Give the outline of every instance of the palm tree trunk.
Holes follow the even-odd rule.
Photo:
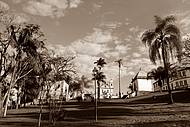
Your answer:
[[[173,104],[174,103],[172,94],[171,89],[169,82],[168,69],[168,63],[166,63],[165,50],[164,44],[162,42],[162,56],[164,64],[165,72],[166,70],[166,81],[168,89],[169,103],[169,104]]]
[[[98,102],[100,99],[100,83],[101,82],[97,81],[98,87]]]

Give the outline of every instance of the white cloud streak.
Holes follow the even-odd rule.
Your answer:
[[[44,16],[49,16],[53,18],[55,17],[58,18],[62,17],[66,14],[64,13],[66,9],[77,8],[80,3],[82,3],[81,0],[71,0],[73,1],[67,0],[43,0],[39,1],[33,0],[31,0],[27,2],[25,6],[24,4],[24,11],[28,13],[33,15]]]
[[[9,10],[10,8],[8,4],[2,1],[0,1],[0,10]]]

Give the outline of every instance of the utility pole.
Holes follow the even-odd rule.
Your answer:
[[[120,82],[121,70],[122,59],[118,59],[120,60],[114,61],[118,63],[119,67],[119,98],[121,98],[121,91]]]

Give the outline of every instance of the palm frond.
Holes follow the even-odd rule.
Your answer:
[[[156,40],[152,42],[152,43],[149,47],[149,57],[152,63],[155,64],[156,64],[156,60],[158,59],[161,60],[161,56],[159,51],[160,45],[161,47],[160,40],[159,42],[157,38]]]
[[[171,15],[164,18],[164,20],[165,23],[171,23],[176,21],[176,20],[175,16]]]
[[[177,26],[172,24],[169,24],[165,26],[164,30],[163,30],[165,35],[176,35],[176,37],[180,38],[180,31]]]
[[[173,54],[174,56],[173,51],[173,50],[177,51],[175,52],[177,57],[179,60],[180,61],[182,54],[182,45],[181,40],[178,35],[173,34],[173,36],[171,33],[169,37],[166,37],[164,38],[167,43],[168,41],[168,45],[171,57],[173,58]]]
[[[106,63],[104,58],[99,58],[98,60],[93,63],[98,65],[96,66],[99,66],[100,70],[103,66],[104,67],[105,64],[108,64]]]
[[[157,33],[161,33],[162,31],[165,27],[166,26],[169,24],[170,24],[175,21],[175,17],[173,16],[168,16],[161,20],[162,19],[157,16],[155,16],[155,20],[157,21],[155,31]]]
[[[160,25],[163,21],[162,18],[156,15],[155,14],[154,19],[156,25]]]
[[[150,46],[153,40],[155,39],[156,35],[155,31],[152,29],[146,31],[142,34],[141,38],[142,42],[146,45]]]

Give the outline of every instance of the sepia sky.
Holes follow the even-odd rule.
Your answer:
[[[101,57],[105,58],[107,64],[104,69],[104,71],[107,76],[107,80],[113,79],[114,81],[115,92],[118,92],[118,65],[114,61],[119,59],[123,59],[123,63],[121,75],[122,77],[121,88],[121,92],[126,93],[127,89],[132,77],[137,73],[140,67],[142,70],[140,75],[146,75],[146,72],[152,70],[150,69],[157,66],[151,64],[148,58],[148,53],[146,47],[141,42],[139,37],[145,29],[153,28],[154,26],[153,16],[156,15],[163,17],[172,14],[176,16],[177,20],[177,24],[181,31],[182,37],[190,32],[190,0],[0,0],[0,8],[6,9],[17,15],[16,21],[19,23],[26,22],[39,24],[46,36],[47,40],[47,47],[56,51],[56,54],[63,55],[76,55],[75,63],[76,62],[77,69],[80,75],[84,75],[91,77],[92,70],[94,66],[93,62]]]

